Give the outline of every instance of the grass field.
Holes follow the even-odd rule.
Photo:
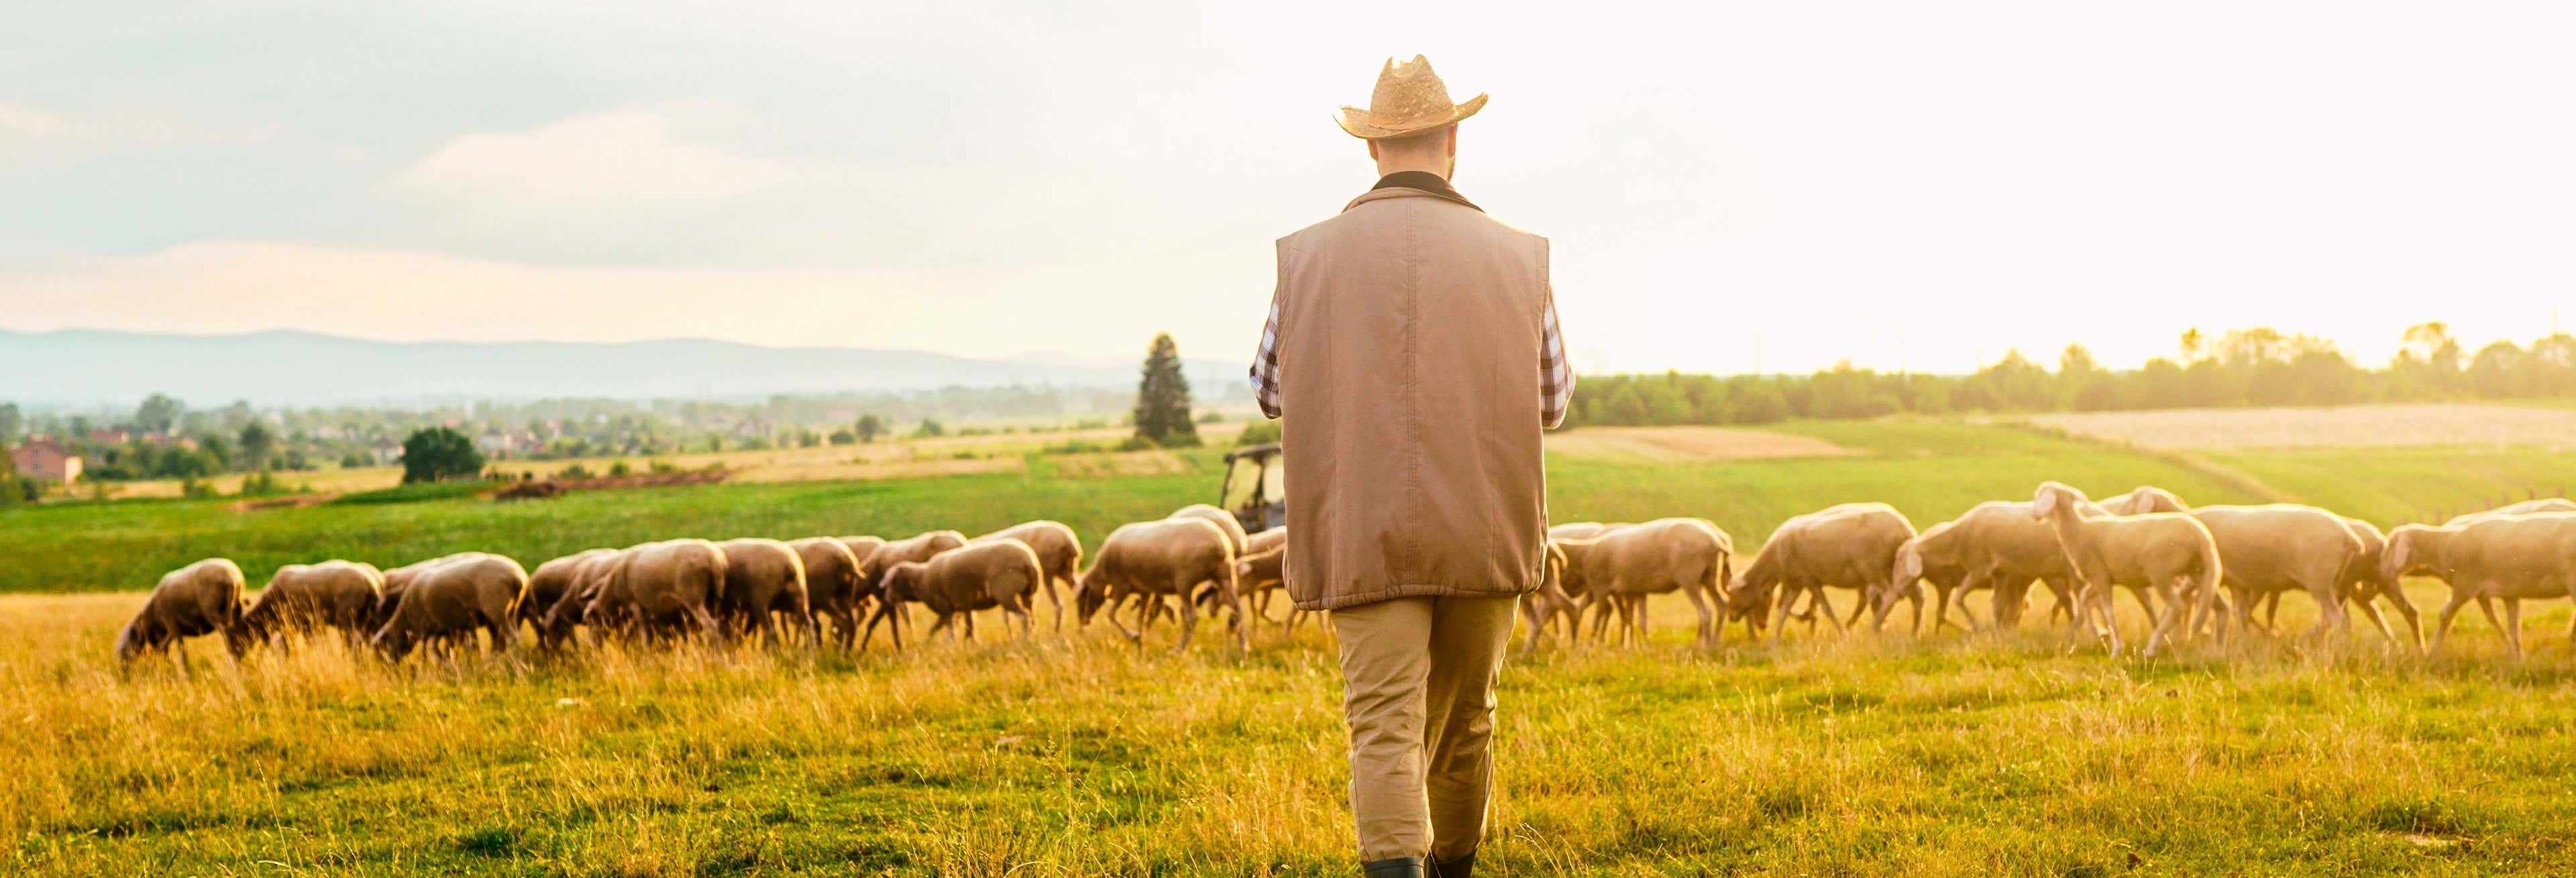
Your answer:
[[[657,537],[981,530],[1040,515],[1069,521],[1087,537],[1216,493],[1215,449],[1151,463],[1074,464],[1039,454],[1018,471],[879,481],[723,485],[575,494],[543,503],[458,499],[233,512],[228,501],[144,501],[0,510],[0,593],[0,614],[0,819],[11,871],[33,874],[1002,875],[1348,875],[1339,691],[1325,634],[1262,629],[1241,659],[1212,643],[1172,655],[1168,626],[1141,652],[1102,632],[884,653],[583,654],[570,659],[387,666],[324,647],[236,666],[210,641],[194,645],[194,668],[115,669],[108,642],[158,573],[206,554],[234,556],[258,582],[279,564],[341,555],[388,565],[472,547],[527,559]],[[2317,650],[2272,639],[2151,662],[2120,660],[2038,627],[1997,642],[1953,633],[1747,643],[1739,626],[1714,653],[1684,646],[1690,609],[1678,599],[1657,604],[1656,644],[1636,650],[1546,648],[1506,671],[1496,827],[1484,857],[1491,875],[2552,875],[2575,869],[2576,683],[2564,602],[2538,602],[2524,620],[2533,658],[2511,663],[2476,613],[2464,614],[2449,653],[2424,662],[2389,652],[2369,633]],[[1889,500],[1924,524],[2055,477],[2102,494],[2153,482],[2199,503],[2256,499],[2246,485],[2390,522],[2576,473],[2576,459],[2535,448],[2238,450],[2191,458],[2000,426],[1903,420],[1782,424],[1775,432],[1838,450],[1824,456],[1726,460],[1699,437],[1620,436],[1609,453],[1551,453],[1551,506],[1557,520],[1706,515],[1751,547],[1785,516],[1846,500]],[[2444,590],[2416,582],[2414,601],[2430,615]],[[2308,605],[2291,599],[2284,621],[2305,625]]]

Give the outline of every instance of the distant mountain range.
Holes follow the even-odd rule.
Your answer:
[[[918,351],[843,348],[779,348],[703,339],[678,339],[620,343],[516,342],[386,342],[298,331],[274,331],[228,335],[185,335],[76,330],[29,333],[0,330],[0,399],[39,405],[129,403],[157,391],[203,406],[244,398],[260,405],[375,404],[405,405],[431,401],[565,397],[730,399],[792,394],[926,390],[949,386],[1133,387],[1142,358],[1124,364],[1057,354],[981,359]],[[1201,397],[1214,398],[1243,378],[1243,365],[1216,361],[1184,361],[1184,371]]]

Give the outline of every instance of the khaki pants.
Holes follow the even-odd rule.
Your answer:
[[[1517,597],[1414,597],[1332,610],[1346,688],[1346,717],[1351,737],[1351,801],[1362,862],[1426,854],[1442,861],[1475,852],[1484,833],[1492,774],[1493,690],[1514,622]]]

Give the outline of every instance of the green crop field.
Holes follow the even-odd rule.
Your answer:
[[[226,501],[136,501],[0,510],[0,593],[0,652],[0,871],[24,874],[266,874],[1266,876],[1350,874],[1346,775],[1329,635],[1261,627],[1242,657],[1209,636],[1177,655],[1168,624],[1139,649],[1101,629],[1009,639],[847,655],[756,649],[382,663],[327,644],[235,665],[211,641],[194,644],[190,666],[116,667],[108,644],[158,574],[200,556],[233,556],[258,583],[280,564],[338,556],[391,565],[465,548],[504,552],[531,563],[565,551],[666,537],[983,530],[1031,517],[1059,518],[1096,541],[1109,527],[1214,495],[1213,450],[1187,455],[1197,473],[1060,480],[1042,455],[1026,471],[863,483],[728,485],[577,493],[551,502],[454,499],[237,511]],[[2286,635],[2187,647],[2171,659],[2118,659],[2041,623],[2009,635],[1791,633],[1779,644],[1748,642],[1740,625],[1713,651],[1687,646],[1687,603],[1658,601],[1654,643],[1641,649],[1551,645],[1512,663],[1503,681],[1500,796],[1483,862],[1491,875],[2560,875],[2576,869],[2576,675],[2564,602],[2539,602],[2524,616],[2531,659],[2510,661],[2476,613],[2465,614],[2446,654],[2424,660],[2387,648],[2373,631],[2313,646]],[[1924,525],[2054,477],[2099,494],[2155,483],[2200,503],[2296,498],[2393,524],[2576,476],[2571,455],[2528,449],[2358,449],[2204,454],[2147,453],[2004,426],[1904,420],[1778,427],[1864,453],[1839,457],[1651,462],[1551,456],[1551,505],[1557,520],[1708,516],[1750,551],[1781,518],[1839,501],[1887,500]],[[2446,592],[2429,580],[2410,587],[2428,617]],[[2282,617],[2295,630],[2313,617],[2295,597]]]

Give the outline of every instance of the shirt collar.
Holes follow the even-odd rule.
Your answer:
[[[1406,188],[1413,189],[1481,211],[1480,207],[1469,201],[1452,187],[1447,180],[1434,173],[1422,171],[1400,171],[1384,176],[1370,191],[1389,188]]]

